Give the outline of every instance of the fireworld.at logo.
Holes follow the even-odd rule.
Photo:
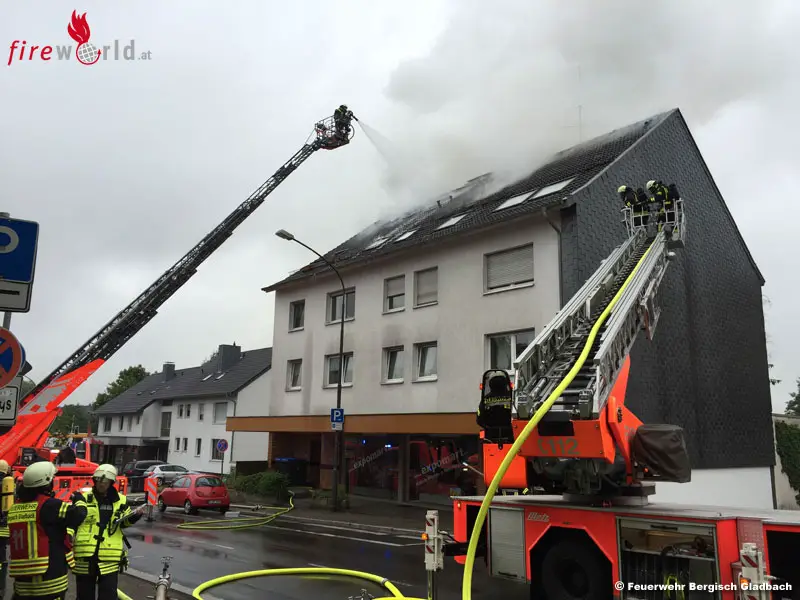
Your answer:
[[[81,65],[92,65],[101,60],[148,60],[152,58],[151,51],[142,52],[137,55],[135,48],[135,40],[131,39],[129,43],[123,46],[117,38],[112,44],[104,45],[100,49],[91,40],[92,33],[86,17],[86,12],[80,15],[74,10],[66,31],[77,44],[73,51],[73,45],[29,45],[26,40],[15,40],[11,43],[7,65],[11,66],[12,62],[32,61],[36,59],[48,62],[54,58],[58,60],[70,60],[73,56]]]

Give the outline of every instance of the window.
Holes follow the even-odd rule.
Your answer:
[[[353,353],[344,353],[344,370],[343,375],[339,365],[339,354],[326,356],[326,364],[327,362],[325,387],[337,387],[341,375],[341,385],[352,385],[353,379]]]
[[[524,202],[531,197],[531,192],[525,192],[525,193],[517,195],[502,202],[494,211],[499,211],[509,207],[515,206],[520,204]]]
[[[161,416],[160,437],[170,437],[171,421],[171,412],[163,412]]]
[[[438,303],[438,267],[431,268],[415,272],[414,277],[414,293],[415,307],[426,306]]]
[[[161,401],[161,405],[164,407],[168,407],[173,405],[173,400],[169,399],[170,400],[163,400]]]
[[[183,418],[184,414],[184,405],[182,404],[181,403],[178,407],[178,418]]]
[[[198,406],[198,421],[203,421],[204,419],[204,408],[205,404],[201,402]]]
[[[188,447],[188,438],[184,437],[183,440],[182,447],[182,451],[185,452],[187,451]]]
[[[546,186],[542,188],[533,195],[532,198],[539,198],[562,190],[574,180],[574,178],[570,178],[570,179]]]
[[[532,329],[504,334],[487,336],[488,342],[488,360],[487,369],[499,369],[512,370],[514,361],[527,347],[532,342],[535,337],[535,330]]]
[[[384,312],[388,312],[402,310],[405,306],[405,275],[388,278],[384,281]]]
[[[106,432],[110,432],[112,428],[112,418],[110,417],[105,417],[104,420],[103,431]]]
[[[383,379],[384,383],[401,383],[404,379],[404,347],[384,348],[383,375]]]
[[[288,391],[301,390],[302,374],[302,359],[296,359],[287,361],[287,375],[286,390]]]
[[[213,424],[223,424],[226,422],[227,414],[227,402],[222,402],[220,403],[215,403],[214,405]]]
[[[139,425],[141,421],[141,414],[137,414],[136,417],[136,424]]]
[[[379,247],[384,244],[387,240],[388,238],[384,237],[380,237],[376,239],[375,239],[371,244],[367,246],[367,250],[371,249],[375,249]]]
[[[180,439],[181,438],[177,437],[175,439],[175,450],[176,452],[180,451]]]
[[[132,432],[133,418],[132,416],[128,416],[127,419],[127,426],[126,428],[128,432]]]
[[[532,283],[534,279],[534,266],[533,243],[523,246],[485,255],[485,278],[487,291],[509,288]]]
[[[119,431],[123,431],[124,423],[124,417],[122,416],[121,415],[118,419],[118,429]]]
[[[204,476],[196,479],[195,484],[196,487],[221,487],[224,485],[222,481],[219,477],[209,476]]]
[[[224,454],[217,449],[217,443],[221,440],[218,438],[211,438],[211,461],[222,461]]]
[[[195,456],[199,456],[201,455],[202,445],[202,439],[200,438],[196,438],[195,445]]]
[[[437,380],[437,359],[438,347],[436,342],[430,343],[416,344],[415,380],[420,381]]]
[[[304,318],[305,300],[299,300],[290,303],[289,310],[289,331],[294,331],[303,329],[304,325]]]
[[[454,225],[464,218],[467,214],[463,214],[453,217],[452,217],[440,225],[436,230],[441,230],[450,227]]]
[[[403,241],[411,237],[416,231],[416,229],[404,233],[397,238],[396,237],[395,242]]]
[[[346,305],[345,312],[345,320],[354,319],[355,305],[355,290],[350,290],[346,292],[346,299],[342,292],[328,294],[327,323],[335,323],[341,320],[342,313],[343,297]]]
[[[190,418],[191,414],[191,404],[186,404],[185,409],[185,414],[186,418]]]

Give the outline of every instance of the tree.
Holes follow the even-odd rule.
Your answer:
[[[33,381],[29,379],[23,378],[21,386],[20,395],[20,399],[24,398],[37,386]]]
[[[65,405],[61,408],[61,413],[54,421],[50,429],[50,433],[52,436],[66,439],[72,432],[86,433],[90,418],[90,407],[86,405],[71,404]]]
[[[125,368],[120,372],[115,380],[108,385],[105,391],[97,395],[96,399],[92,406],[92,410],[96,410],[112,399],[118,396],[150,375],[150,373],[141,365]]]
[[[782,380],[772,377],[770,372],[770,375],[769,380],[771,385],[774,386],[780,383],[781,383]],[[768,368],[771,372],[771,370],[774,366],[772,363],[768,364]]]
[[[790,393],[790,397],[791,399],[787,402],[785,410],[785,414],[800,417],[800,377],[797,380],[798,391]]]

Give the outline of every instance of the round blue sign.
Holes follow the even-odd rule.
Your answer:
[[[228,444],[227,440],[223,439],[221,439],[217,442],[216,447],[219,452],[226,452],[228,449]]]

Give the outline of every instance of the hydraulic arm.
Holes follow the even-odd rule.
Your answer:
[[[507,388],[513,395],[505,427],[484,426],[484,454],[487,486],[508,450],[504,445],[514,442],[531,418],[586,353],[586,357],[575,377],[564,389],[521,448],[501,487],[512,488],[542,488],[549,492],[589,495],[625,493],[646,496],[653,488],[640,486],[641,480],[686,481],[688,465],[681,428],[666,425],[644,425],[624,405],[631,351],[641,329],[652,340],[661,312],[657,295],[670,261],[676,257],[673,248],[683,248],[685,231],[683,201],[678,198],[663,219],[644,219],[627,208],[623,212],[629,237],[600,264],[598,269],[515,361],[513,386],[509,380]],[[498,370],[484,374],[484,406],[497,391]],[[674,459],[687,469],[661,468],[664,454],[684,454]],[[595,336],[589,337],[594,325],[616,296],[615,304]],[[495,390],[489,389],[494,378]]]
[[[266,199],[286,178],[318,150],[332,150],[348,144],[354,135],[352,111],[337,111],[336,116],[326,118],[316,123],[313,132],[302,147],[265,182],[206,236],[127,306],[116,315],[42,381],[21,401],[18,422],[13,428],[5,430],[0,438],[0,457],[12,464],[16,460],[17,448],[21,446],[41,446],[46,440],[48,428],[56,416],[56,409],[72,392],[153,318],[160,307],[192,277],[200,266]]]

